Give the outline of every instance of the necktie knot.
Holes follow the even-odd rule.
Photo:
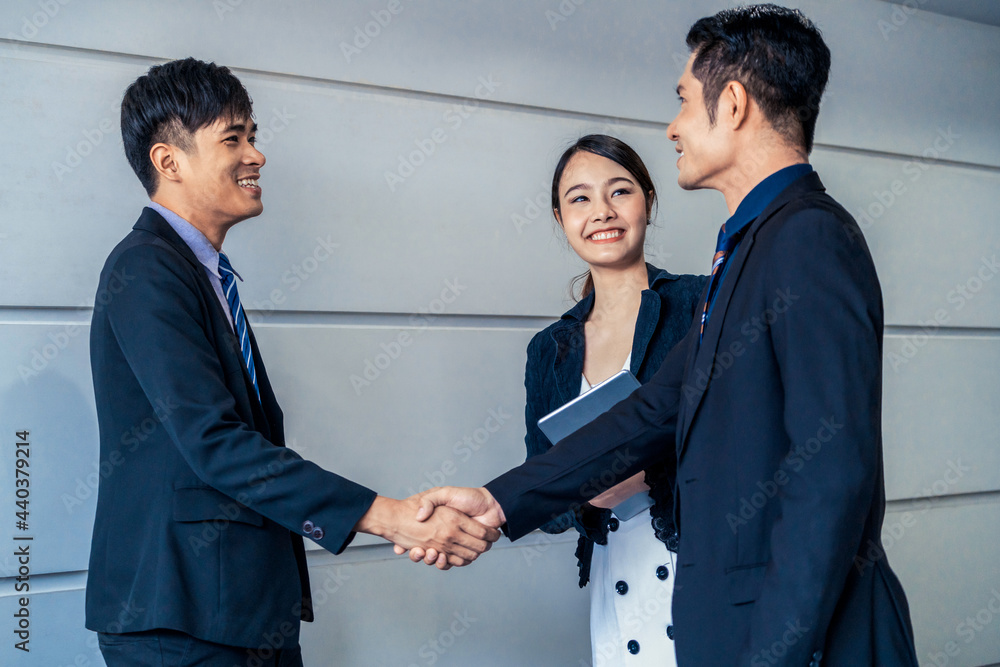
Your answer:
[[[226,282],[227,278],[231,281],[233,276],[239,276],[239,275],[232,266],[230,261],[225,253],[221,252],[219,254],[219,270],[222,280]]]

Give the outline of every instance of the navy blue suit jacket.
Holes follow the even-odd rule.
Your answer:
[[[182,239],[158,213],[146,207],[131,233],[112,251],[102,271],[91,329],[91,359],[100,434],[100,479],[87,586],[86,626],[93,631],[117,633],[161,628],[179,630],[208,641],[251,648],[297,644],[300,620],[313,620],[302,535],[308,535],[326,549],[339,554],[353,538],[353,527],[375,498],[374,492],[318,467],[284,446],[282,416],[251,330],[250,334],[260,395],[258,401],[232,331],[205,270]]]
[[[506,512],[508,534],[515,539],[599,492],[602,472],[616,471],[619,481],[660,459],[675,459],[677,470],[676,512],[680,536],[673,614],[679,665],[829,665],[849,667],[917,664],[906,598],[881,549],[880,533],[885,507],[881,430],[881,389],[883,312],[880,287],[867,245],[853,218],[827,194],[813,172],[792,184],[752,223],[733,257],[700,345],[698,326],[670,353],[655,376],[629,398],[544,454],[486,484]]]

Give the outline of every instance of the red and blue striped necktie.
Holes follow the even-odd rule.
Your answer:
[[[713,259],[709,287],[707,292],[702,314],[699,342],[702,340],[709,313],[709,309],[719,285],[724,265],[728,256],[738,244],[740,233],[727,237],[725,230],[726,226],[724,222],[718,236],[716,252]]]

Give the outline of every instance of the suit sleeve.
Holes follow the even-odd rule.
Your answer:
[[[771,238],[770,290],[788,290],[792,304],[771,326],[771,339],[784,392],[784,424],[791,447],[778,470],[789,478],[778,496],[781,508],[770,537],[771,560],[751,616],[751,645],[736,664],[760,664],[761,653],[778,642],[788,650],[779,660],[782,665],[806,665],[812,652],[822,647],[837,599],[829,592],[842,590],[863,533],[881,467],[881,366],[882,307],[880,288],[868,250],[855,224],[841,211],[814,208],[790,216]]]
[[[650,381],[636,390],[631,396],[560,442],[545,453],[529,460],[488,483],[486,487],[503,508],[507,521],[506,532],[513,541],[569,510],[579,509],[583,503],[666,456],[675,456],[675,437],[682,375],[688,346],[683,342],[673,350]]]
[[[205,329],[206,314],[188,265],[181,265],[169,251],[154,245],[140,245],[127,250],[117,260],[115,269],[136,277],[106,305],[107,317],[121,350],[151,405],[159,399],[174,407],[162,425],[186,462],[203,482],[299,535],[306,519],[323,528],[325,535],[316,542],[336,554],[343,550],[353,537],[353,527],[372,503],[376,493],[307,461],[290,449],[273,444],[248,426],[237,414],[235,400],[225,384],[220,358]]]

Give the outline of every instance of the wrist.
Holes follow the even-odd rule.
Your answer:
[[[501,526],[506,523],[506,518],[502,507],[499,503],[486,487],[481,487],[482,492],[488,500],[489,503],[495,507]]]
[[[398,500],[378,495],[374,500],[366,513],[360,518],[355,526],[355,531],[374,535],[390,541],[393,533],[393,518]]]

